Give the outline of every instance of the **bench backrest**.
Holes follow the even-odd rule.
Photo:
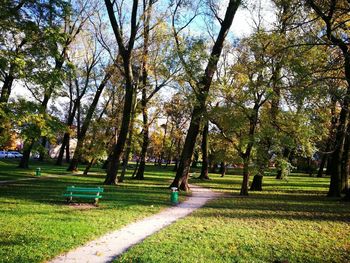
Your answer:
[[[102,192],[105,190],[101,187],[93,187],[95,188],[84,187],[68,186],[66,190],[68,192],[84,192],[97,193]]]

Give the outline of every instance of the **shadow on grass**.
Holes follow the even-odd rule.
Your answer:
[[[214,209],[216,213],[211,213],[210,210],[204,210],[196,215],[200,217],[220,217],[235,218],[247,220],[268,219],[280,220],[323,221],[331,221],[350,222],[350,204],[348,203],[336,202],[325,197],[321,197],[316,195],[312,196],[305,195],[301,196],[280,194],[276,195],[268,194],[270,195],[261,194],[245,197],[233,196],[220,199],[220,200],[209,203],[205,208]]]
[[[103,197],[100,201],[101,206],[105,208],[110,207],[122,207],[137,205],[164,205],[169,203],[169,192],[167,182],[168,178],[147,178],[141,181],[127,180],[123,184],[111,186],[102,185],[103,177],[99,176],[76,176],[69,176],[53,178],[39,178],[38,180],[24,181],[20,181],[10,184],[0,186],[1,190],[1,196],[6,198],[10,202],[14,202],[11,200],[17,200],[32,201],[40,203],[44,203],[54,205],[62,205],[66,204],[63,195],[67,186],[71,185],[88,187],[95,186],[102,186],[104,189]],[[85,203],[93,202],[93,200],[76,198],[74,201]]]

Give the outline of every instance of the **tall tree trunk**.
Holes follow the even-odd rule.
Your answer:
[[[323,153],[321,161],[319,168],[317,177],[322,177],[323,175],[323,171],[326,164],[327,162],[327,168],[326,172],[327,174],[331,174],[330,170],[332,165],[332,160],[331,158],[332,154],[328,153],[328,152],[332,150],[332,145],[334,142],[335,130],[337,126],[338,117],[336,111],[337,113],[336,108],[337,100],[336,96],[332,96],[331,101],[332,99],[331,110],[331,114],[332,116],[331,121],[331,125],[330,127],[326,145],[325,149],[326,153]]]
[[[176,175],[170,187],[176,187],[182,190],[187,191],[189,190],[188,181],[188,175],[190,168],[191,160],[196,140],[197,136],[199,132],[201,117],[202,112],[204,112],[205,108],[203,104],[205,100],[199,105],[195,105],[193,111],[189,129],[186,137],[184,146],[182,152]]]
[[[340,197],[342,190],[342,177],[341,173],[342,167],[342,160],[344,152],[345,140],[345,128],[347,124],[347,119],[349,115],[348,112],[348,108],[349,104],[347,99],[344,103],[347,102],[346,105],[343,104],[340,114],[339,120],[339,124],[337,129],[336,138],[335,142],[336,144],[335,150],[332,156],[332,164],[333,164],[330,184],[328,194],[329,197]],[[350,85],[348,91],[350,94]]]
[[[164,125],[164,135],[162,141],[162,146],[161,150],[162,148],[160,155],[158,159],[158,164],[161,168],[163,162],[165,158],[165,153],[166,139],[168,127],[168,122],[169,118],[167,116],[166,123]]]
[[[342,156],[341,165],[341,191],[342,193],[346,193],[348,189],[349,172],[350,172],[349,166],[350,150],[350,122],[348,122],[346,136],[344,148],[344,152]]]
[[[58,158],[57,157],[56,165],[62,165],[63,162],[63,158],[65,150],[66,150],[66,162],[68,163],[70,160],[70,154],[69,150],[70,138],[70,134],[69,132],[65,132],[64,135],[61,145]],[[74,120],[75,115],[79,104],[80,104],[80,100],[78,100],[73,103],[73,107],[71,112],[68,117],[67,124],[71,129],[72,127]]]
[[[339,48],[343,55],[344,59],[344,64],[343,64],[346,82],[347,82],[347,88],[345,96],[343,98],[343,103],[341,103],[341,110],[340,112],[338,126],[335,138],[336,138],[335,142],[336,146],[332,158],[332,163],[335,165],[332,169],[331,179],[328,194],[329,197],[340,197],[342,190],[342,177],[341,173],[342,169],[342,161],[344,152],[347,124],[349,117],[350,93],[350,53],[348,43],[344,42],[344,38],[341,36],[339,37],[334,30],[332,21],[334,20],[335,9],[337,8],[336,2],[332,0],[326,8],[330,10],[323,11],[323,5],[318,5],[312,0],[307,0],[308,5],[317,13],[324,22],[326,26],[326,35],[331,44]]]
[[[149,36],[149,30],[150,32],[149,24],[151,13],[151,9],[153,2],[152,0],[149,7],[147,12],[146,10],[147,8],[145,2],[143,4],[145,16],[144,31],[143,29],[144,37],[143,49],[142,72],[142,91],[141,106],[143,122],[143,139],[141,152],[140,161],[135,178],[135,179],[140,180],[144,180],[144,174],[146,162],[146,158],[149,141],[149,130],[148,117],[147,102],[148,104],[147,95],[148,73],[148,58]]]
[[[323,176],[323,171],[325,166],[327,162],[328,156],[328,154],[323,154],[321,160],[318,171],[317,176],[318,178],[322,178]]]
[[[111,77],[114,71],[112,70],[108,70],[110,71],[107,71],[94,96],[93,100],[88,110],[82,126],[77,138],[77,143],[73,158],[72,159],[68,168],[67,167],[67,171],[76,171],[78,167],[78,163],[82,157],[82,153],[85,137],[93,116],[93,114],[96,108],[101,95],[107,83]]]
[[[118,182],[117,175],[120,163],[120,158],[124,148],[127,138],[128,131],[130,122],[130,117],[132,109],[134,90],[133,79],[131,71],[131,65],[129,60],[127,63],[129,67],[125,72],[128,76],[126,79],[126,83],[125,88],[126,86],[125,100],[124,104],[122,122],[119,135],[115,146],[111,155],[111,160],[107,169],[107,174],[104,183],[108,185],[115,184]]]
[[[254,108],[254,111],[250,117],[249,137],[249,141],[245,150],[244,154],[241,154],[243,161],[244,166],[243,169],[243,179],[241,188],[240,195],[248,195],[249,181],[249,175],[250,177],[249,170],[249,166],[251,155],[252,150],[254,145],[255,130],[257,125],[260,106],[261,106],[260,101],[255,103],[253,110]]]
[[[208,133],[209,125],[207,120],[203,129],[202,138],[201,148],[202,154],[202,162],[201,173],[199,177],[201,179],[209,179],[208,172],[209,165],[208,154]]]
[[[70,134],[68,134],[68,137],[65,149],[66,151],[66,155],[65,157],[66,163],[69,163],[71,159],[70,158]]]
[[[47,112],[48,104],[51,98],[57,83],[55,80],[54,82],[50,83],[49,89],[45,90],[45,91],[43,100],[41,104],[41,109],[43,112]],[[41,148],[39,151],[39,161],[43,161],[46,155],[48,155],[48,149],[46,149],[47,137],[42,135],[41,140]],[[63,51],[59,59],[56,59],[55,64],[55,71],[61,71],[62,69],[66,54],[66,51]]]
[[[327,175],[331,175],[333,173],[332,170],[334,166],[333,160],[332,155],[333,157],[333,153],[331,154],[329,154],[327,160],[326,173]]]
[[[124,40],[117,20],[116,19],[114,11],[113,4],[110,0],[105,0],[105,4],[107,8],[108,15],[114,32],[119,49],[119,52],[123,61],[123,65],[125,81],[125,97],[123,111],[122,121],[119,135],[115,146],[112,153],[104,183],[108,185],[115,184],[118,182],[117,175],[120,163],[120,158],[126,142],[130,120],[130,114],[132,110],[133,99],[135,90],[135,86],[131,62],[132,53],[138,28],[137,21],[138,0],[133,0],[133,4],[130,19],[130,24],[131,28],[130,33],[130,37],[126,48],[124,44]]]
[[[173,171],[176,172],[177,172],[178,168],[178,163],[179,165],[178,157],[177,159],[176,157],[174,166]]]
[[[241,1],[239,0],[230,0],[226,11],[224,20],[222,21],[220,30],[210,55],[209,60],[202,78],[198,84],[197,82],[198,93],[196,98],[196,102],[193,109],[190,124],[183,148],[179,165],[176,175],[170,187],[176,187],[187,192],[189,190],[188,181],[188,174],[196,139],[198,134],[203,112],[205,113],[207,96],[212,82],[213,76],[216,70],[218,61],[220,57],[223,48],[223,44],[227,34],[231,26],[233,19]]]
[[[175,164],[173,170],[175,172],[177,172],[179,164],[180,154],[181,143],[181,139],[179,138],[178,137],[176,144],[176,151]]]
[[[123,164],[121,175],[119,181],[119,182],[123,182],[124,180],[128,164],[130,154],[131,150],[131,146],[133,137],[134,124],[135,116],[135,102],[136,98],[134,98],[133,107],[133,109],[131,113],[131,119],[129,131],[128,136],[126,149],[124,153]]]
[[[63,157],[68,143],[69,141],[69,134],[67,131],[66,134],[65,132],[62,140],[61,145],[61,147],[60,148],[58,157],[56,161],[56,165],[62,165],[63,161]]]
[[[149,136],[148,119],[148,115],[145,100],[146,96],[145,91],[143,91],[141,104],[142,104],[143,127],[143,139],[139,166],[136,174],[135,179],[142,180],[144,179],[144,174],[146,162],[147,148],[148,150],[149,140]]]
[[[241,187],[240,194],[241,195],[245,196],[248,195],[249,181],[249,157],[245,157],[245,159],[243,161],[243,179]]]
[[[25,168],[25,169],[29,168],[29,164],[30,154],[35,142],[34,139],[30,139],[29,141],[25,142],[25,146],[23,150],[23,155],[21,159],[19,164],[19,168]]]
[[[131,177],[133,179],[134,179],[138,170],[139,165],[140,161],[141,160],[137,159],[135,168],[133,173]]]
[[[15,63],[11,63],[9,69],[8,73],[6,74],[4,79],[3,84],[1,91],[0,98],[0,103],[2,103],[7,104],[12,90],[13,82],[15,79],[15,67],[16,67]],[[24,37],[17,47],[15,51],[16,56],[20,54],[21,52],[22,47],[27,43],[27,39],[25,38]],[[22,4],[17,5],[19,6],[23,6],[23,2]],[[0,131],[0,135],[1,137],[1,133]]]
[[[0,103],[4,103],[7,104],[9,99],[9,97],[11,93],[12,85],[13,85],[14,77],[11,72],[11,70],[10,69],[10,73],[5,76],[4,82],[2,87],[0,99]]]
[[[88,173],[95,162],[96,159],[94,158],[93,157],[86,167],[83,173],[83,175],[86,175],[84,176],[88,175]]]
[[[226,165],[225,161],[222,161],[220,165],[220,171],[221,177],[224,177],[226,173]]]
[[[47,142],[47,137],[45,136],[44,135],[41,139],[41,148],[39,157],[39,161],[42,161],[40,162],[44,161],[45,158],[47,154],[48,150],[47,148],[46,150],[46,146],[48,141]]]

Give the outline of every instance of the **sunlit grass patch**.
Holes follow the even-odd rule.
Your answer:
[[[81,172],[73,174],[65,171],[66,167],[58,167],[48,163],[31,163],[31,167],[35,167],[40,164],[43,173],[41,178],[37,180],[23,181],[0,186],[0,262],[41,262],[49,259],[63,252],[68,251],[93,239],[103,234],[121,227],[149,215],[153,214],[170,205],[170,194],[168,186],[173,174],[153,167],[148,168],[145,181],[129,180],[131,170],[127,172],[127,180],[122,184],[115,186],[103,186],[105,172],[98,168],[94,168],[90,176],[83,176]],[[90,206],[73,206],[67,205],[62,195],[68,185],[85,186],[102,186],[106,189],[98,207]],[[15,162],[11,161],[0,165],[0,175],[4,171],[3,166],[8,165],[5,170],[14,172],[12,179],[19,178]],[[93,200],[77,199],[77,203],[93,203]]]
[[[330,178],[317,178],[300,175],[292,175],[286,180],[276,180],[272,175],[264,178],[263,192],[251,192],[249,197],[242,197],[238,196],[241,180],[241,175],[235,176],[229,175],[222,178],[217,175],[210,174],[212,180],[206,181],[192,180],[192,182],[204,186],[213,188],[226,193],[225,197],[213,201],[190,216],[161,231],[130,250],[115,262],[275,262],[350,262],[350,204],[325,197]]]

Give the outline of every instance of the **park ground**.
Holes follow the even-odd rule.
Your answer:
[[[222,197],[211,202],[191,215],[162,230],[126,252],[115,262],[342,262],[350,262],[350,203],[325,197],[329,183],[329,178],[318,178],[296,173],[283,180],[275,180],[273,172],[264,178],[263,192],[251,192],[247,198],[238,196],[241,180],[240,171],[236,169],[222,178],[215,174],[210,174],[211,181],[199,181],[193,176],[189,182],[225,193]],[[23,170],[16,168],[17,164],[15,160],[0,161],[0,181],[33,178],[37,167],[42,168],[42,177],[36,180],[24,180],[9,184],[0,185],[0,262],[44,262],[64,252],[68,251],[104,234],[162,210],[170,205],[168,187],[174,174],[170,169],[148,166],[144,181],[128,180],[117,186],[104,186],[105,192],[98,208],[88,204],[67,205],[62,195],[67,185],[92,186],[101,186],[104,178],[104,171],[95,167],[89,176],[84,176],[80,173],[74,174],[65,171],[66,166],[58,167],[48,163],[31,162],[31,169]],[[184,200],[185,196],[182,192],[180,200]]]

